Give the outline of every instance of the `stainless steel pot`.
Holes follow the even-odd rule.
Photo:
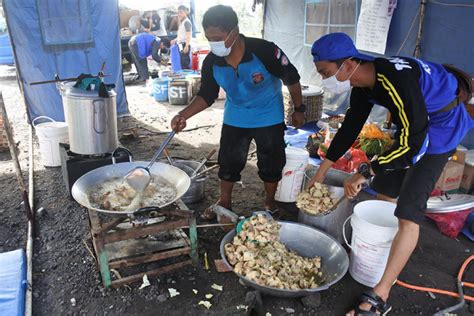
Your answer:
[[[313,226],[326,232],[336,239],[338,242],[343,243],[343,238],[342,227],[345,220],[352,214],[354,203],[346,198],[344,198],[337,206],[334,210],[327,214],[317,215],[310,214],[300,209],[298,216],[298,222]],[[334,169],[330,169],[326,175],[324,183],[329,186],[331,192],[338,196],[344,195],[343,187],[343,183],[346,178],[350,176],[350,174]],[[313,166],[306,170],[305,175],[306,182],[313,177],[318,169],[318,167]]]
[[[71,151],[78,154],[90,155],[108,153],[114,151],[118,146],[117,122],[116,103],[116,94],[112,89],[109,93],[111,97],[107,98],[99,97],[97,91],[87,91],[73,87],[74,81],[57,84],[62,96],[65,116],[68,127],[70,147]]]
[[[238,275],[244,284],[257,290],[263,293],[278,297],[300,297],[307,296],[319,291],[325,290],[339,281],[347,272],[349,265],[349,259],[347,254],[343,247],[333,238],[325,233],[315,228],[305,225],[297,223],[282,221],[277,222],[281,224],[280,233],[280,241],[289,249],[304,257],[311,257],[320,256],[322,261],[322,266],[321,268],[325,282],[318,287],[311,289],[297,290],[281,289],[260,285],[252,281],[241,275]],[[232,230],[221,240],[220,249],[221,255],[225,263],[232,269],[226,258],[224,248],[226,244],[232,242],[233,238],[236,234],[236,230]]]
[[[176,198],[161,205],[151,205],[131,211],[121,211],[105,210],[94,207],[89,200],[90,190],[109,179],[116,178],[122,178],[131,170],[139,166],[145,167],[149,162],[125,162],[101,167],[93,170],[85,174],[75,182],[71,190],[71,194],[78,203],[87,208],[100,212],[118,215],[134,215],[138,213],[158,209],[173,203],[182,197],[188,189],[190,185],[190,178],[185,172],[177,168],[161,162],[156,162],[150,169],[151,176],[154,178],[161,178],[165,180],[175,187],[177,191]]]
[[[205,191],[206,183],[209,177],[206,174],[197,178],[191,180],[191,184],[188,190],[181,198],[184,203],[195,203],[203,199],[205,195]],[[179,168],[186,172],[190,177],[194,171],[200,164],[199,162],[190,160],[175,160],[174,165]]]

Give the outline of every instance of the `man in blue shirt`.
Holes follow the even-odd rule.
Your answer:
[[[325,158],[310,184],[323,181],[328,170],[349,148],[356,139],[368,117],[374,104],[385,107],[390,111],[397,130],[393,146],[381,155],[374,158],[370,164],[361,164],[360,170],[345,181],[344,188],[347,197],[352,198],[358,194],[363,183],[372,178],[371,186],[377,193],[377,198],[396,203],[395,216],[398,217],[399,229],[394,239],[383,276],[373,290],[362,294],[361,304],[348,314],[374,315],[387,313],[391,308],[386,302],[389,296],[390,290],[415,248],[419,237],[419,224],[423,221],[428,199],[446,163],[459,143],[474,124],[465,107],[466,100],[470,98],[470,88],[464,85],[465,80],[451,73],[450,69],[442,65],[407,57],[376,58],[358,52],[349,36],[343,33],[332,33],[322,37],[313,44],[312,53],[316,68],[323,78],[323,87],[335,93],[341,93],[351,90],[350,106],[346,114],[344,122],[332,141]]]
[[[220,196],[217,204],[231,210],[231,196],[234,183],[242,178],[240,174],[246,164],[249,147],[253,138],[256,142],[259,174],[264,183],[266,193],[264,207],[269,210],[275,210],[274,197],[278,182],[282,176],[282,170],[286,162],[284,136],[284,115],[282,91],[282,82],[288,86],[295,108],[293,115],[294,126],[299,127],[304,121],[304,107],[301,94],[300,77],[297,71],[280,48],[273,43],[260,39],[248,38],[239,33],[237,14],[228,6],[219,5],[210,8],[204,15],[202,25],[212,51],[203,62],[201,89],[192,103],[172,119],[171,126],[177,133],[185,128],[187,119],[209,107],[217,98],[221,86],[226,92],[226,98],[218,161],[219,162]]]
[[[149,77],[147,59],[148,56],[152,56],[155,61],[159,63],[161,62],[161,53],[166,49],[170,47],[170,41],[166,38],[161,39],[151,34],[147,33],[142,33],[133,36],[130,40],[128,44],[131,52],[134,63],[138,72],[140,81],[147,81]]]

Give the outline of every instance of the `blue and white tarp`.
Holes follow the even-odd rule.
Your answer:
[[[14,51],[20,82],[23,88],[27,105],[29,118],[31,120],[38,116],[45,115],[60,121],[64,121],[64,115],[61,97],[54,83],[30,86],[31,82],[51,80],[58,74],[62,78],[76,77],[82,73],[97,74],[103,62],[107,63],[104,72],[109,76],[105,77],[105,83],[116,85],[117,99],[117,111],[118,115],[128,113],[128,109],[122,73],[121,58],[119,12],[117,0],[85,0],[67,1],[45,0],[3,0],[3,6],[6,14],[9,32]]]

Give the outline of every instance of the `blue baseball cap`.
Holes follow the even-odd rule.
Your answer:
[[[368,61],[373,61],[375,58],[372,56],[360,53],[356,48],[351,38],[347,34],[338,32],[340,33],[331,33],[324,36],[315,41],[312,46],[311,53],[313,56],[313,62],[326,61],[332,61],[345,58],[353,57]]]

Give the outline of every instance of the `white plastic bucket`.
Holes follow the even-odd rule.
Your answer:
[[[32,124],[36,131],[38,137],[39,143],[40,148],[41,160],[44,166],[51,167],[56,167],[61,165],[60,152],[59,147],[59,143],[68,143],[68,125],[64,122],[58,122],[46,116],[39,116],[32,121]],[[49,122],[40,123],[35,125],[36,121],[40,119],[46,119],[51,121]]]
[[[392,242],[398,230],[398,220],[394,215],[396,204],[384,201],[372,200],[358,203],[354,208],[354,213],[343,223],[343,236],[346,243],[351,249],[349,272],[354,280],[369,287],[374,287],[381,279],[385,269],[389,255]],[[350,218],[352,229],[352,235],[351,244],[348,243],[345,232],[345,226]]]
[[[304,178],[305,169],[307,165],[309,157],[309,153],[304,149],[293,147],[288,147],[285,149],[286,157],[286,163],[282,172],[282,178],[278,184],[277,190],[275,196],[275,200],[282,202],[295,202],[298,194],[301,190],[302,183]]]

